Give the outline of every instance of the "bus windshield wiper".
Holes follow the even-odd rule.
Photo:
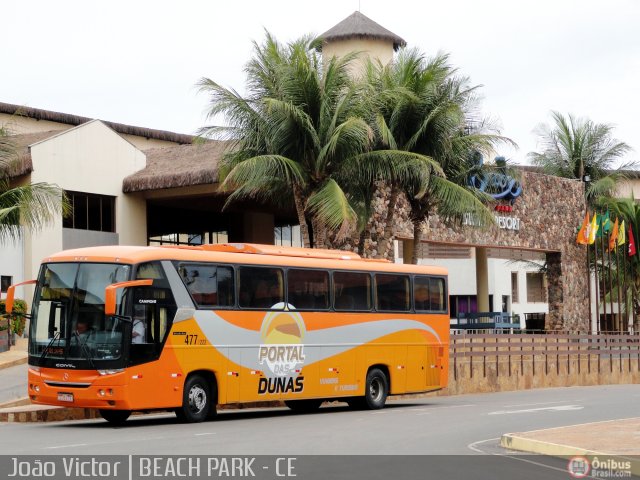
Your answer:
[[[57,331],[51,339],[45,348],[44,348],[40,357],[40,361],[44,360],[54,342],[60,338],[60,331]]]
[[[91,330],[90,329],[83,342],[81,337],[78,332],[74,331],[73,334],[74,335],[82,353],[88,361],[91,368],[95,370],[95,366],[91,357],[91,355],[86,345],[87,340],[91,334]]]

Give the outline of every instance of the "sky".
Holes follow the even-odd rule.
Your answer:
[[[627,143],[634,149],[624,161],[640,161],[640,0],[450,0],[441,2],[409,0],[327,0],[318,3],[305,0],[181,0],[81,0],[19,0],[2,4],[2,59],[0,63],[0,101],[179,133],[193,133],[206,123],[207,96],[198,93],[195,84],[204,76],[243,93],[245,85],[244,66],[252,53],[252,41],[262,42],[265,29],[285,43],[306,34],[321,34],[357,10],[398,35],[430,57],[440,51],[449,53],[452,64],[475,85],[481,85],[482,113],[497,122],[503,134],[518,143],[518,149],[504,147],[498,152],[516,163],[527,163],[527,153],[537,149],[535,127],[549,121],[551,109],[615,126],[614,137]]]

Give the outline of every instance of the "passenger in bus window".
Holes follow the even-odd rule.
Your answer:
[[[146,343],[146,327],[145,323],[146,319],[144,306],[136,305],[134,309],[134,316],[132,330],[132,343],[137,344]]]

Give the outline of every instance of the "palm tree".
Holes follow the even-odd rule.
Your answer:
[[[42,183],[38,183],[23,185],[13,185],[10,178],[10,172],[14,163],[18,161],[17,149],[6,127],[0,127],[0,243],[17,240],[21,234],[21,227],[33,230],[37,230],[51,223],[59,214],[67,212],[69,208],[62,191],[58,186]]]
[[[414,240],[413,263],[417,263],[422,230],[429,216],[435,213],[448,220],[458,220],[466,213],[474,213],[481,223],[494,223],[494,217],[484,203],[489,199],[467,185],[468,174],[474,167],[473,156],[479,152],[490,153],[498,142],[511,142],[495,134],[485,120],[476,120],[475,103],[475,92],[478,87],[471,87],[467,78],[458,76],[449,63],[447,54],[440,54],[429,60],[416,50],[406,50],[401,53],[395,62],[387,66],[370,63],[367,70],[368,81],[380,100],[378,111],[377,125],[383,139],[393,148],[419,154],[436,162],[444,176],[424,176],[420,165],[408,162],[397,168],[403,175],[395,179],[389,206],[394,206],[401,192],[405,195],[410,207],[410,218],[414,227]],[[391,219],[393,212],[389,209],[386,227],[387,249],[391,236]]]
[[[582,180],[588,180],[586,191],[587,202],[593,205],[599,197],[612,195],[617,184],[626,178],[623,170],[634,167],[634,162],[629,162],[619,167],[615,166],[630,149],[629,145],[612,138],[613,126],[606,124],[597,124],[590,120],[577,118],[570,114],[566,117],[559,112],[552,111],[553,126],[541,125],[537,129],[542,152],[529,152],[529,157],[535,165],[542,167],[545,172],[551,175]]]
[[[394,166],[410,160],[422,166],[424,177],[440,172],[439,167],[428,157],[389,150],[373,151],[376,133],[367,121],[369,104],[365,99],[363,85],[352,81],[347,67],[356,55],[333,58],[323,64],[311,37],[304,37],[285,46],[281,45],[267,32],[263,45],[254,44],[254,55],[246,67],[248,93],[245,97],[206,78],[199,82],[200,90],[210,96],[209,118],[224,114],[228,127],[203,127],[200,134],[230,141],[231,147],[224,156],[221,168],[222,186],[232,191],[227,202],[249,198],[295,206],[304,246],[325,247],[328,234],[334,233],[337,238],[345,237],[357,223],[357,210],[367,213],[370,200],[362,197],[370,194],[373,182],[401,174]],[[313,239],[310,234],[309,223],[312,227]]]

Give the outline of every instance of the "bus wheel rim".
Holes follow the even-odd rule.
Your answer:
[[[374,378],[371,383],[369,389],[370,396],[372,400],[377,401],[381,399],[382,393],[383,388],[382,387],[381,380],[378,378]]]
[[[207,398],[205,390],[199,385],[195,385],[190,389],[189,394],[189,407],[192,412],[196,413],[200,413],[206,407]]]

